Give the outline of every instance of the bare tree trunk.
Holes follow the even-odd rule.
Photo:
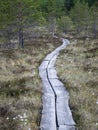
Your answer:
[[[24,42],[23,33],[23,29],[20,25],[19,30],[19,46],[23,48],[24,46]]]
[[[10,36],[10,32],[9,27],[5,32],[5,44],[10,44],[11,37]]]
[[[53,37],[54,37],[56,25],[56,22],[54,18],[52,17],[50,17],[49,20],[50,23],[49,30]]]
[[[94,21],[93,26],[93,32],[95,38],[97,33],[96,26],[96,21]]]

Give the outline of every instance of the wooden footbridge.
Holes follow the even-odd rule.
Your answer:
[[[54,67],[55,61],[56,63],[57,56],[58,56],[60,51],[64,49],[69,43],[70,42],[66,39],[62,39],[63,42],[64,43],[52,52],[46,56],[39,68],[39,74],[42,79],[43,85],[43,96],[42,98],[43,102],[43,106],[41,122],[40,127],[41,130],[75,130],[75,123],[73,119],[71,111],[68,104],[69,98],[69,94],[68,92],[61,81],[58,78],[57,73]]]

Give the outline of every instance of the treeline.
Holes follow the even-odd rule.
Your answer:
[[[54,32],[57,27],[58,31],[66,32],[65,33],[69,31],[75,31],[79,34],[81,35],[81,33],[87,36],[91,36],[96,37],[98,33],[98,0],[42,0],[41,6],[41,10],[43,15],[45,19],[49,21],[51,29]]]
[[[91,36],[96,37],[98,33],[98,0],[13,0],[1,0],[0,3],[0,42],[4,40],[4,42],[9,43],[14,39],[18,39],[19,43],[19,44],[22,48],[24,44],[24,37],[25,37],[24,33],[24,29],[29,27],[30,26],[34,27],[37,26],[45,25],[49,25],[49,31],[54,34],[56,32],[62,32],[66,33],[70,31],[72,31],[76,32],[80,35]],[[2,38],[3,36],[3,40]]]

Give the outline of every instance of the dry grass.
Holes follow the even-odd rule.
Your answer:
[[[51,39],[51,37],[45,37],[37,39],[29,41],[31,42],[26,41],[24,49],[18,49],[0,50],[0,130],[29,130],[29,128],[32,130],[39,130],[40,119],[41,115],[42,105],[41,99],[42,95],[42,84],[38,74],[38,67],[42,61],[44,57],[58,46],[61,42],[55,39]],[[98,110],[98,105],[96,104],[98,95],[98,91],[97,87],[98,81],[97,82],[98,76],[97,77],[98,69],[98,51],[96,50],[97,46],[97,40],[87,41],[80,40],[76,41],[77,40],[72,40],[70,45],[64,51],[60,53],[56,65],[56,69],[60,78],[65,85],[68,90],[70,94],[70,104],[76,124],[77,130],[98,130],[98,122],[97,118]]]
[[[42,94],[42,84],[38,74],[38,67],[47,53],[48,53],[55,49],[58,45],[58,41],[55,39],[53,39],[46,37],[38,39],[35,39],[30,42],[26,42],[25,44],[25,48],[23,49],[4,50],[0,50],[0,130],[29,130],[29,128],[32,130],[39,130],[40,119],[41,115],[42,104],[41,100]]]
[[[56,69],[61,80],[65,85],[65,86],[68,90],[70,94],[70,104],[73,114],[76,125],[77,130],[97,130],[98,128],[98,103],[97,105],[98,99],[98,76],[98,55],[97,44],[96,44],[98,39],[97,39],[89,41],[87,39],[84,43],[84,40],[80,40],[76,41],[77,40],[72,40],[70,45],[67,48],[67,49],[62,52],[58,58],[56,65]]]

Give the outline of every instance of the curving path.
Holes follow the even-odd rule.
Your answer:
[[[70,42],[66,39],[62,39],[63,42],[64,43],[52,52],[46,56],[46,57],[43,61],[39,68],[39,74],[42,79],[43,85],[43,91],[44,93],[42,98],[43,102],[42,118],[41,120],[40,129],[43,130],[75,130],[75,126],[74,128],[75,123],[72,117],[72,113],[71,112],[68,104],[69,98],[69,94],[67,90],[65,88],[62,82],[58,80],[57,72],[56,71],[54,67],[55,61],[56,63],[57,56],[58,56],[60,51],[64,49],[69,43]]]

